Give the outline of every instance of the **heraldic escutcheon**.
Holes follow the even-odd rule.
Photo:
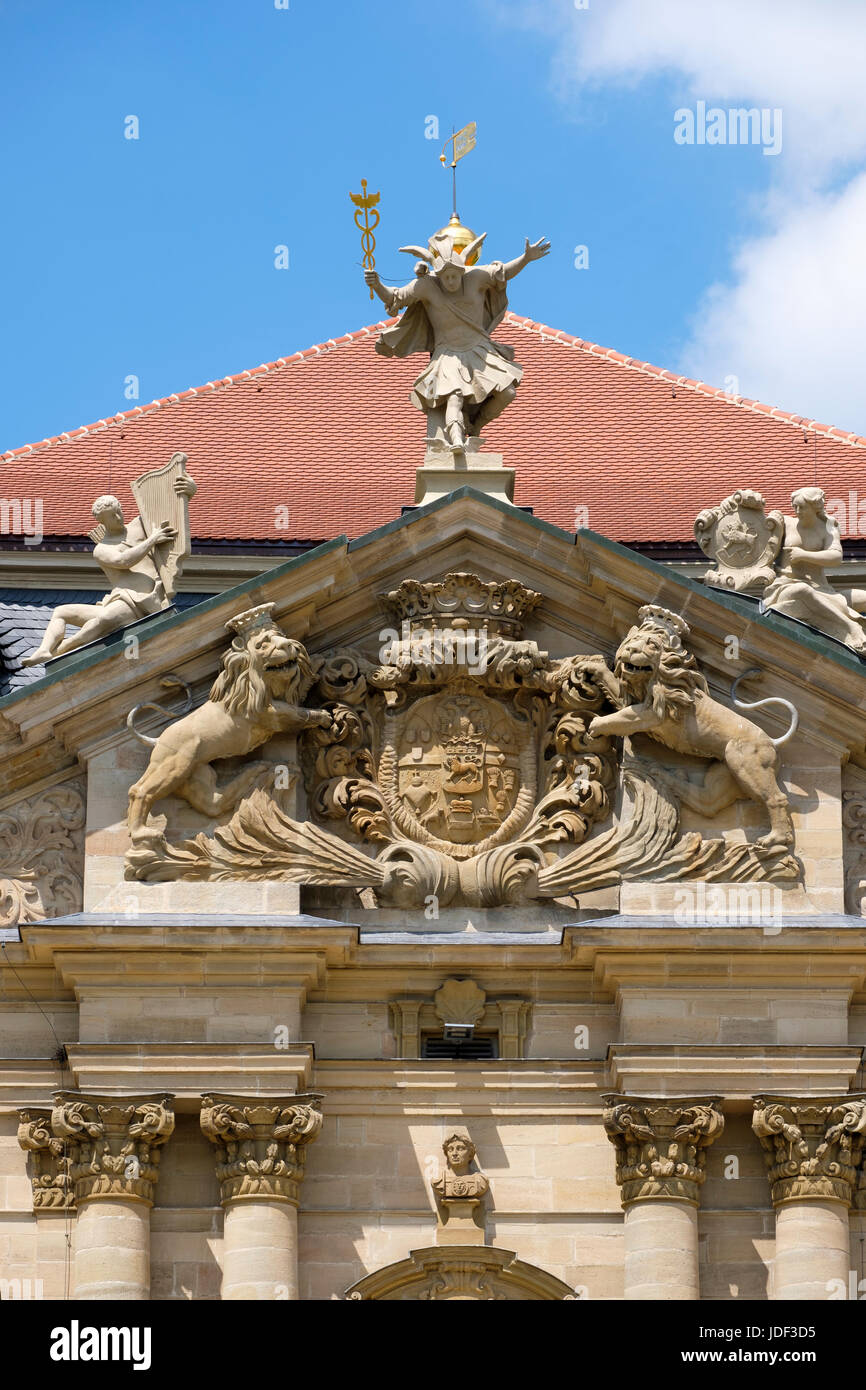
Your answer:
[[[297,729],[306,813],[299,819],[294,789],[280,790],[267,760],[252,765],[251,781],[234,775],[240,798],[232,806],[218,793],[222,816],[214,830],[172,845],[152,821],[139,825],[127,861],[127,876],[142,879],[280,879],[327,889],[354,889],[365,907],[417,908],[434,896],[440,906],[494,907],[552,900],[573,904],[575,895],[634,877],[795,880],[800,870],[790,850],[783,796],[767,767],[763,784],[731,776],[730,801],[746,795],[763,802],[774,833],[747,844],[681,832],[677,775],[633,753],[620,725],[640,708],[651,712],[642,724],[649,739],[671,747],[670,719],[689,727],[699,755],[702,728],[730,725],[732,736],[770,743],[759,727],[713,700],[685,644],[689,629],[674,613],[648,605],[621,645],[613,671],[598,654],[553,659],[521,630],[542,596],[513,580],[491,581],[458,572],[434,582],[407,580],[381,600],[394,621],[374,659],[360,650],[344,647],[312,657],[262,613],[252,625],[240,614],[231,624],[237,635],[210,696],[230,723],[241,703],[229,677],[243,667],[248,681],[258,653],[267,652],[259,710],[245,712],[245,739],[263,743],[266,727]],[[672,672],[680,672],[672,705],[664,694]],[[179,723],[163,734],[178,743]],[[704,756],[716,758],[714,733]],[[280,671],[279,690],[267,673]]]

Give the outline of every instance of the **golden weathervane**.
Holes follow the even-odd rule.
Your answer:
[[[453,211],[447,227],[441,229],[437,236],[447,232],[454,250],[460,252],[464,251],[477,239],[474,231],[461,223],[457,210],[456,187],[456,163],[476,147],[476,122],[473,121],[459,131],[453,132],[446,142],[440,155],[440,161],[444,166],[448,163],[446,152],[452,146],[451,166],[453,185]],[[477,250],[469,258],[468,265],[474,265],[479,260],[479,251]]]
[[[476,134],[477,124],[473,121],[459,131],[453,133],[444,144],[440,159],[443,166],[447,164],[446,150],[452,145],[452,158],[450,166],[452,171],[453,191],[453,217],[457,220],[456,177],[456,168],[458,161],[474,149],[476,144]]]
[[[380,221],[380,215],[376,207],[382,193],[367,194],[367,179],[361,179],[362,194],[349,193],[350,198],[356,206],[354,217],[355,223],[361,233],[364,268],[371,270],[375,268],[375,249],[376,241],[374,232]],[[374,290],[370,288],[370,298],[374,300]],[[361,220],[363,214],[363,224]]]

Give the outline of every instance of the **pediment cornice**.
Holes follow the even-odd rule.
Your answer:
[[[162,676],[175,671],[199,693],[215,673],[225,642],[225,621],[240,609],[273,602],[276,621],[315,654],[332,647],[376,645],[381,628],[392,622],[380,597],[409,577],[429,581],[454,570],[475,572],[485,578],[514,578],[542,594],[525,632],[555,656],[574,650],[612,652],[644,603],[657,603],[682,615],[691,627],[693,648],[717,696],[726,699],[733,678],[752,665],[765,672],[757,694],[793,697],[809,738],[842,759],[863,752],[865,727],[861,711],[865,670],[856,656],[841,645],[777,614],[762,615],[748,599],[711,590],[689,578],[587,530],[574,535],[465,487],[355,541],[340,537],[179,614],[161,615],[137,627],[138,656],[130,661],[121,633],[62,661],[39,682],[0,701],[0,713],[13,763],[37,745],[54,740],[54,755],[89,757],[94,750],[121,739],[131,704],[158,697]],[[724,643],[732,636],[740,643],[740,662],[726,660]]]

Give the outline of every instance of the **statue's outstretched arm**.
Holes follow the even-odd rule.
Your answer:
[[[365,283],[369,286],[385,305],[390,314],[394,314],[415,298],[417,279],[402,287],[391,287],[384,284],[375,270],[367,270],[364,275]]]
[[[524,251],[521,256],[505,264],[505,279],[511,279],[522,270],[532,261],[542,258],[550,252],[550,242],[543,238],[532,245],[526,237]]]

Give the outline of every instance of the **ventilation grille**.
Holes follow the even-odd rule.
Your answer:
[[[424,1035],[422,1042],[422,1057],[426,1059],[449,1060],[482,1060],[498,1058],[498,1038],[494,1035],[477,1035],[469,1039],[458,1041],[447,1040],[442,1034],[436,1035]]]

